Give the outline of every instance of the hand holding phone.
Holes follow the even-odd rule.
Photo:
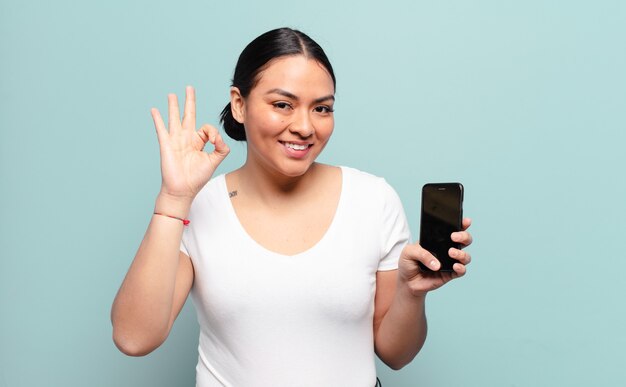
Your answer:
[[[422,191],[421,221],[420,230],[420,245],[434,255],[441,263],[440,272],[453,272],[453,265],[458,262],[449,256],[449,248],[461,248],[461,244],[452,241],[451,234],[462,230],[463,206],[463,185],[459,183],[430,183],[423,186]],[[420,262],[420,269],[427,271],[432,271]]]

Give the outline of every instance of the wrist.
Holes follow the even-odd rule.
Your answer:
[[[189,198],[177,197],[170,195],[166,193],[160,192],[156,200],[154,210],[156,212],[169,215],[174,217],[186,219],[189,213],[193,199],[194,198]]]
[[[413,289],[409,282],[400,280],[398,283],[398,287],[396,293],[398,297],[407,302],[414,303],[424,303],[426,296],[428,292],[424,290],[419,289]]]

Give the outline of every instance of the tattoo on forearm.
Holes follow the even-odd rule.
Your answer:
[[[233,198],[233,197],[237,196],[237,192],[238,194],[237,190],[235,190],[230,192],[229,193],[229,198]]]

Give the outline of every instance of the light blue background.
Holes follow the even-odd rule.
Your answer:
[[[467,276],[431,294],[427,302],[430,333],[425,347],[413,363],[396,373],[377,363],[383,386],[614,386],[626,384],[626,326],[624,266],[626,83],[626,7],[622,1],[392,1],[376,2],[210,1],[59,2],[3,0],[0,6],[0,386],[193,386],[198,330],[192,305],[187,304],[166,344],[145,358],[128,358],[118,352],[111,341],[110,306],[149,221],[160,183],[158,147],[149,112],[153,105],[165,112],[167,92],[182,94],[187,83],[197,87],[199,121],[214,123],[227,100],[229,83],[238,54],[249,41],[264,31],[284,25],[303,29],[326,49],[338,77],[336,131],[321,161],[352,166],[387,178],[402,197],[415,236],[419,228],[419,189],[425,182],[459,180],[466,186],[466,214],[474,218],[473,261]],[[242,164],[245,147],[230,141],[233,152],[220,170],[225,172]]]

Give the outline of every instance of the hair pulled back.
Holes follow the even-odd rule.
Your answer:
[[[271,60],[284,56],[301,55],[315,60],[324,66],[331,76],[334,86],[336,86],[336,79],[331,65],[322,48],[312,39],[300,31],[289,28],[279,28],[262,34],[247,45],[240,55],[235,70],[232,85],[238,88],[243,98],[247,97],[258,80],[259,73],[264,70]],[[246,141],[244,125],[235,120],[232,114],[231,103],[228,103],[220,115],[220,120],[227,135],[236,141]]]

